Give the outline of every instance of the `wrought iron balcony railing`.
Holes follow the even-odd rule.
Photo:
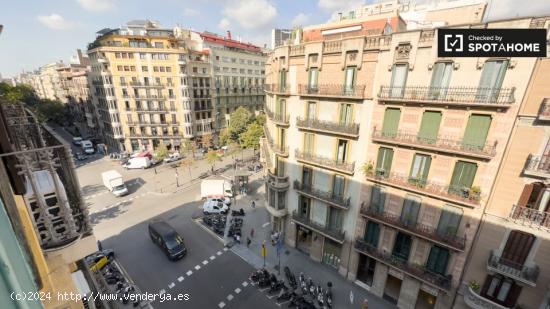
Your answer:
[[[544,155],[540,156],[529,154],[526,164],[524,168],[524,173],[537,176],[550,177],[550,156]]]
[[[475,309],[510,309],[510,308],[500,305],[480,295],[476,292],[470,287],[468,287],[464,296],[464,301],[470,308]]]
[[[349,209],[351,202],[351,198],[343,194],[339,194],[329,191],[322,190],[314,187],[310,185],[302,183],[296,180],[293,183],[293,188],[297,191],[303,194],[314,198],[343,209]]]
[[[456,236],[456,230],[450,231],[443,233],[432,227],[418,222],[407,222],[407,220],[403,220],[400,216],[376,209],[375,207],[369,207],[363,206],[360,211],[361,214],[371,219],[415,235],[429,241],[438,243],[453,250],[459,251],[463,251],[465,247],[466,241],[465,237]]]
[[[300,84],[298,90],[299,95],[304,96],[331,97],[338,97],[351,98],[362,99],[364,96],[365,85],[356,85],[334,84],[322,84],[314,86],[302,84]]]
[[[501,256],[497,255],[494,250],[492,250],[487,261],[487,267],[492,271],[496,272],[523,282],[532,286],[536,286],[536,282],[540,271],[538,266],[536,265],[531,266],[521,265],[514,262],[506,259]]]
[[[375,126],[373,133],[373,140],[382,142],[416,147],[441,152],[460,154],[484,158],[490,158],[495,156],[496,150],[497,142],[491,143],[487,143],[483,145],[473,145],[465,143],[462,139],[445,138],[441,137],[431,138],[425,138],[418,135],[418,134],[399,131],[395,133],[386,133],[381,130],[377,130]]]
[[[22,104],[0,102],[0,107],[5,118],[7,131],[11,142],[13,152],[3,153],[0,156],[8,159],[13,158],[16,164],[7,168],[15,170],[24,180],[25,190],[24,199],[33,223],[34,229],[42,249],[47,251],[62,249],[76,242],[79,238],[92,235],[92,227],[89,220],[87,206],[83,199],[71,152],[71,147],[67,144],[51,129],[45,125],[41,125],[32,113],[24,108]]]
[[[354,174],[355,162],[348,162],[341,160],[328,158],[323,156],[317,155],[313,153],[307,152],[303,152],[297,149],[295,151],[295,156],[297,160],[306,162],[315,165],[334,170],[337,170],[349,174]]]
[[[374,258],[375,259],[383,263],[401,270],[412,276],[437,288],[447,291],[451,290],[452,280],[452,275],[447,275],[445,276],[434,272],[428,269],[427,267],[411,263],[401,258],[373,246],[360,238],[357,238],[354,246],[356,250]]]
[[[284,145],[280,145],[280,144],[275,142],[272,138],[267,127],[264,126],[264,134],[266,137],[268,141],[268,143],[272,151],[277,154],[281,156],[285,156],[285,157],[289,155],[289,147]]]
[[[126,111],[140,112],[159,113],[163,113],[174,112],[177,110],[174,108],[170,108],[164,107],[166,108],[132,108],[128,109],[127,107]]]
[[[136,87],[164,87],[164,84],[156,82],[147,82],[131,81],[130,84],[131,86]]]
[[[296,211],[293,211],[292,215],[292,219],[296,222],[309,228],[313,230],[340,243],[343,243],[345,239],[345,232],[340,228],[335,227],[331,227],[327,225],[323,225],[316,222],[307,217],[303,216]]]
[[[133,95],[129,97],[136,100],[162,100],[162,101],[166,100],[166,97],[163,95],[154,95],[148,94],[150,95],[144,94],[146,95]]]
[[[271,109],[266,108],[265,111],[265,112],[272,121],[279,124],[289,125],[289,115],[287,114],[275,113],[270,110]]]
[[[464,186],[447,185],[437,182],[420,179],[415,179],[403,174],[382,170],[378,170],[375,172],[371,172],[366,175],[367,179],[372,181],[384,183],[397,188],[413,192],[430,196],[437,199],[441,199],[471,207],[476,207],[480,204],[481,196],[481,192],[472,188],[462,187]]]
[[[297,117],[296,122],[297,127],[305,128],[311,130],[317,130],[319,131],[336,133],[348,136],[358,136],[359,132],[359,123],[343,123],[339,122],[307,118]]]
[[[532,208],[516,205],[514,205],[510,213],[509,217],[517,222],[521,224],[532,226],[545,228],[550,230],[550,212],[547,212]]]
[[[157,121],[143,121],[137,120],[139,121],[128,121],[128,125],[133,126],[142,126],[140,125],[147,126],[179,126],[179,122]]]
[[[264,84],[264,91],[271,93],[280,94],[290,94],[290,84]]]
[[[481,106],[490,106],[502,108],[506,108],[515,102],[514,93],[516,87],[508,88],[494,88],[472,87],[441,87],[419,86],[409,86],[401,87],[381,86],[378,96],[379,100],[392,101],[406,101],[407,103],[422,102],[436,103],[448,105]]]
[[[261,149],[264,159],[265,157],[265,162],[267,166],[268,169],[271,169],[273,166],[270,150],[267,138],[260,138]]]

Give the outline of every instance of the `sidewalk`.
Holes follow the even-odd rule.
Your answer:
[[[262,268],[265,259],[261,256],[261,243],[266,240],[267,255],[265,262],[268,270],[277,273],[275,269],[279,262],[276,252],[276,247],[271,245],[270,237],[271,231],[271,226],[268,213],[264,206],[264,185],[261,177],[258,173],[250,181],[254,189],[246,196],[238,196],[236,205],[232,205],[232,209],[244,208],[246,214],[245,216],[242,230],[243,234],[240,245],[234,245],[231,250],[256,268]],[[337,270],[323,264],[315,262],[304,253],[285,245],[280,256],[281,274],[280,278],[285,278],[283,268],[287,265],[297,278],[302,271],[307,279],[311,277],[316,285],[320,284],[325,289],[329,280],[333,285],[333,308],[360,308],[364,298],[368,299],[369,308],[396,308],[394,305],[374,295],[338,274]],[[250,248],[246,247],[246,237],[249,237],[252,227],[255,231]],[[256,203],[256,208],[252,210],[250,206],[253,199]]]

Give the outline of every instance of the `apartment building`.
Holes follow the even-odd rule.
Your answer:
[[[215,107],[217,131],[224,128],[229,124],[230,114],[239,107],[245,107],[253,114],[263,110],[265,96],[263,90],[263,86],[265,82],[265,62],[267,58],[261,48],[251,44],[232,39],[230,31],[226,37],[207,32],[192,33],[191,40],[198,43],[197,49],[209,50],[212,62],[212,68],[213,90],[212,94]]]
[[[348,24],[338,28],[332,24],[329,32],[324,32],[323,28],[309,27],[303,31],[303,44],[282,46],[275,49],[267,62],[266,107],[267,120],[265,128],[265,138],[261,143],[262,157],[268,166],[266,189],[266,207],[271,216],[273,227],[284,234],[286,243],[303,251],[316,261],[321,262],[347,276],[350,265],[350,256],[360,200],[359,199],[363,177],[360,170],[367,145],[373,96],[373,84],[380,50],[389,48],[390,37],[382,34],[387,27],[397,28],[399,23],[398,15],[390,19],[366,21],[361,23],[372,27],[361,27],[350,33]],[[332,38],[336,34],[346,33],[346,38],[327,40],[326,36]],[[378,34],[364,37],[367,32]]]
[[[45,297],[42,302],[30,299],[18,301],[15,305],[10,295],[0,298],[0,307],[5,308],[19,307],[30,308],[88,308],[87,303],[58,297],[58,292],[67,293],[84,293],[94,287],[84,279],[88,269],[78,267],[78,261],[97,250],[96,242],[88,217],[88,212],[82,197],[72,158],[70,147],[47,126],[40,125],[33,115],[18,103],[0,102],[0,192],[1,248],[2,264],[0,280],[7,289],[2,289],[0,295],[8,291],[28,293],[39,290]]]
[[[517,117],[513,122],[512,134],[494,185],[494,189],[489,199],[471,256],[468,261],[466,270],[455,308],[532,308],[543,309],[550,308],[550,258],[550,216],[548,182],[550,175],[549,155],[550,121],[550,88],[547,83],[550,78],[550,58],[540,58],[537,62]],[[548,28],[550,19],[542,18],[537,21],[538,27]]]
[[[41,67],[33,73],[27,76],[27,83],[31,85],[41,99],[59,100],[63,103],[66,103],[66,98],[65,91],[61,85],[61,78],[59,70],[65,68],[66,64],[61,61],[47,64]]]
[[[275,48],[280,46],[285,45],[286,42],[291,39],[293,30],[289,29],[272,29],[271,32],[271,49],[275,49]]]

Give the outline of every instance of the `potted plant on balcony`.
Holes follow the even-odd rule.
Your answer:
[[[373,162],[371,161],[367,162],[365,162],[362,167],[362,171],[365,177],[366,176],[371,176],[373,174],[374,166]]]
[[[481,188],[478,186],[472,186],[469,192],[469,198],[473,200],[478,201],[481,199]]]
[[[473,280],[468,283],[468,287],[474,291],[474,292],[479,293],[480,287],[480,285],[477,281]]]

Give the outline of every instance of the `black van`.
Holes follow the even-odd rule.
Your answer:
[[[153,242],[157,244],[163,251],[167,255],[170,260],[177,260],[182,258],[186,254],[187,250],[184,243],[184,239],[166,222],[162,220],[152,220],[149,223],[148,231],[149,229],[149,234]]]

